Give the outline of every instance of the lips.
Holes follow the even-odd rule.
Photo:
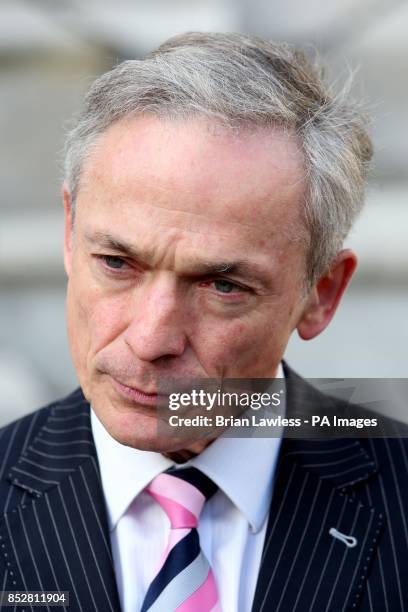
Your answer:
[[[126,399],[136,403],[148,406],[156,406],[159,397],[157,393],[152,393],[146,392],[140,389],[126,385],[116,380],[115,378],[111,377],[111,380],[114,388],[120,395]]]

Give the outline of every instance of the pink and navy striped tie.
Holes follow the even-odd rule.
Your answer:
[[[221,612],[214,575],[201,549],[197,528],[199,516],[204,504],[217,490],[217,486],[206,476],[195,467],[176,469],[172,468],[156,477],[145,490],[158,502],[169,518],[171,526],[168,544],[162,558],[158,572],[149,587],[140,612]]]

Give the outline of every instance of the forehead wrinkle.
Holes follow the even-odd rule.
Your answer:
[[[295,213],[294,223],[292,223],[287,227],[276,226],[275,228],[269,227],[264,237],[271,238],[275,235],[284,235],[290,240],[297,240],[303,238],[303,228],[295,226],[297,223],[302,226],[302,219],[300,214]],[[175,223],[174,215],[178,215],[191,218],[201,217],[206,221],[213,221],[208,216],[208,212],[205,210],[188,211],[174,207],[171,203],[167,207],[156,202],[154,203],[143,202],[142,206],[168,211],[171,216],[171,223]],[[225,226],[231,226],[232,229],[237,226],[248,229],[252,232],[254,229],[258,229],[257,223],[244,222],[243,220],[229,220],[223,217],[222,221]],[[208,235],[207,230],[197,228],[181,226],[179,229],[188,231],[192,233]],[[230,235],[227,233],[218,233],[219,236],[227,238]],[[167,223],[161,222],[159,226],[167,227]],[[271,211],[271,218],[274,216]],[[264,206],[268,206],[267,201]],[[137,203],[134,204],[137,208]],[[225,216],[229,214],[227,212]]]

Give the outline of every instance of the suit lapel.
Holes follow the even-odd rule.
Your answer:
[[[0,532],[3,549],[7,556],[10,585],[14,590],[51,590],[70,591],[69,612],[80,610],[84,612],[105,610],[118,611],[120,607],[113,567],[103,495],[90,424],[89,406],[80,394],[52,408],[46,421],[9,473],[9,480],[12,486],[21,492],[20,501],[10,508],[0,522]]]
[[[300,440],[285,438],[282,443],[279,466],[277,471],[261,563],[252,612],[286,611],[337,612],[356,609],[363,589],[369,567],[375,553],[384,520],[382,514],[375,509],[364,505],[359,500],[355,486],[375,476],[377,467],[357,439]],[[324,396],[313,390],[304,382],[301,396],[301,386],[298,377],[296,383],[297,397],[291,396],[292,408],[296,409],[298,402],[304,400],[317,408],[321,407]],[[341,540],[329,533],[333,528],[342,534],[354,537],[357,541],[355,547],[349,547]]]
[[[310,465],[330,464],[331,469],[340,469],[347,453],[363,456],[360,451],[360,445],[352,441],[343,442],[343,451],[339,441],[309,442],[314,448],[306,448],[306,442],[300,444],[292,440],[285,440],[277,480],[275,484],[262,559],[253,608],[253,612],[286,610],[297,611],[336,612],[352,608],[353,603],[357,604],[383,523],[383,516],[374,509],[366,507],[342,488],[351,482],[334,483],[331,479],[319,476],[317,468],[306,467]],[[343,534],[353,536],[357,541],[356,547],[348,548],[345,543],[329,534],[332,527]],[[361,469],[355,460],[354,465],[356,472]],[[350,461],[346,464],[352,468]]]

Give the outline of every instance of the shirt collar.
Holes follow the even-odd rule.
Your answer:
[[[273,479],[282,438],[238,438],[222,435],[198,455],[185,464],[197,467],[217,484],[246,518],[254,533],[260,530],[268,513],[272,494]],[[102,483],[107,507],[109,527],[112,531],[135,497],[140,494],[153,478],[175,464],[158,452],[143,451],[120,444],[107,432],[91,407],[91,423],[101,474]],[[285,377],[281,364],[277,374],[278,379]]]
[[[199,455],[190,460],[190,465],[194,465],[214,481],[246,518],[254,533],[260,530],[267,515],[271,501],[273,480],[281,438],[237,438],[221,436],[210,445]]]
[[[107,509],[109,527],[112,531],[133,500],[157,475],[172,466],[173,462],[157,452],[143,451],[126,446],[115,440],[104,427],[91,407],[91,425],[99,463],[102,483]]]

